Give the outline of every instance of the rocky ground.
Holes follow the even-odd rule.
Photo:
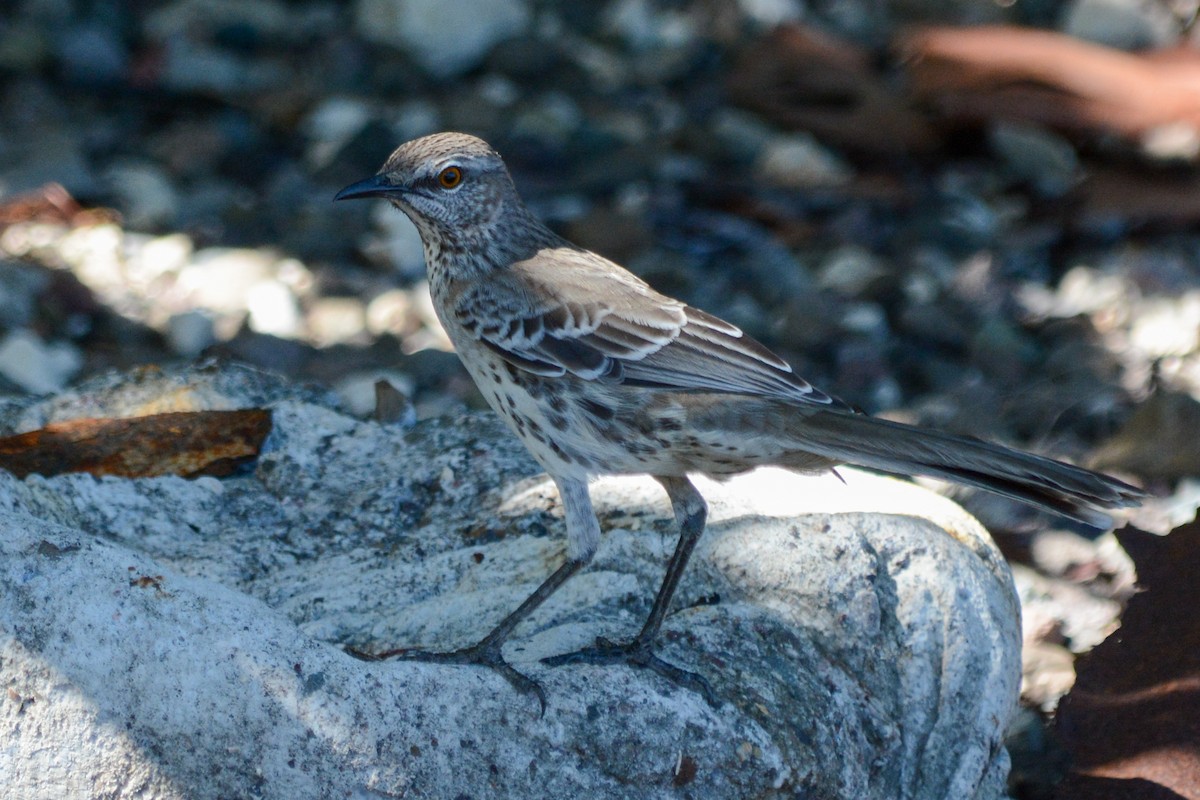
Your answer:
[[[1163,532],[1191,518],[1200,492],[1194,447],[1200,414],[1200,242],[1192,181],[1199,116],[1188,110],[1138,126],[1051,102],[1052,115],[978,90],[995,104],[965,113],[921,71],[935,45],[899,38],[911,25],[996,23],[1029,26],[1102,45],[1086,64],[1108,64],[1127,51],[1171,46],[1188,37],[1189,4],[1084,0],[1016,4],[763,0],[724,3],[623,0],[591,4],[538,0],[361,0],[355,3],[210,0],[118,4],[23,0],[0,12],[0,384],[9,409],[109,369],[210,357],[238,359],[338,390],[347,409],[368,415],[381,374],[407,395],[418,418],[481,404],[431,314],[416,231],[386,204],[331,204],[339,187],[372,174],[397,143],[428,132],[454,128],[483,135],[504,154],[529,204],[558,231],[629,266],[659,288],[735,322],[788,358],[807,378],[869,411],[998,439],[1122,473],[1164,496],[1136,521]],[[1134,567],[1114,537],[1064,526],[987,497],[958,496],[996,535],[1013,564],[1025,611],[1028,766],[1017,770],[1027,796],[1047,796],[1058,761],[1037,731],[1074,680],[1073,659],[1111,634],[1134,587]],[[1067,47],[1055,53],[1063,76],[1084,56]]]

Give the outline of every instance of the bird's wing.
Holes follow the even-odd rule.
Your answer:
[[[819,391],[793,372],[789,364],[732,324],[654,291],[636,276],[590,252],[568,247],[542,250],[530,258],[481,279],[459,294],[453,310],[457,321],[477,339],[515,367],[542,376],[573,375],[583,379],[674,391],[714,391],[765,396],[838,407],[844,404]]]

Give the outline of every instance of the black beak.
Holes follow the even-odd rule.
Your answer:
[[[391,195],[403,194],[406,190],[402,187],[387,183],[384,175],[379,174],[352,184],[339,191],[333,199],[337,201],[370,197],[385,197]]]

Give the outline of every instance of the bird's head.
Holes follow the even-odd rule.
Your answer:
[[[498,219],[523,209],[505,165],[497,152],[481,139],[463,133],[438,133],[407,142],[394,151],[376,175],[346,187],[335,196],[335,200],[375,197],[385,198],[410,217],[428,244],[431,236],[446,244],[452,241],[469,246],[476,238],[488,236]]]

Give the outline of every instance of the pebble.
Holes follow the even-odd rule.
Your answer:
[[[29,393],[40,395],[61,391],[82,366],[83,356],[77,348],[65,342],[47,343],[28,329],[17,329],[9,332],[0,342],[0,375]]]
[[[737,0],[737,5],[743,16],[754,26],[761,29],[770,29],[785,23],[795,23],[801,20],[805,13],[805,5],[797,0]]]
[[[410,333],[420,325],[413,316],[413,302],[408,292],[398,289],[393,289],[379,294],[368,303],[366,310],[366,326],[369,333],[374,336],[389,334],[400,336]]]
[[[319,348],[344,343],[365,343],[366,325],[366,309],[361,301],[354,297],[323,297],[312,301],[305,316],[307,335]]]
[[[889,274],[888,266],[878,257],[865,248],[849,244],[837,248],[827,256],[817,271],[817,282],[820,287],[848,296],[859,296],[865,294]]]
[[[200,310],[190,310],[179,314],[172,315],[166,322],[166,336],[168,344],[173,352],[185,358],[194,358],[217,341],[212,315]]]
[[[370,121],[373,115],[370,106],[360,98],[337,96],[325,100],[312,110],[300,125],[310,141],[310,146],[305,158],[314,169],[319,169],[329,163],[337,152]]]
[[[171,182],[161,168],[149,162],[120,162],[111,166],[104,175],[124,212],[126,225],[136,230],[152,230],[164,228],[172,224],[178,215],[179,205],[178,196]]]
[[[433,77],[447,79],[461,75],[484,61],[493,45],[502,40],[523,33],[531,23],[532,13],[525,0],[458,0],[450,4],[440,0],[357,0],[355,21],[357,31],[366,39],[399,48],[410,56]]]
[[[377,407],[377,381],[384,381],[406,398],[406,407],[395,421],[403,427],[410,427],[415,420],[416,414],[411,402],[411,398],[415,389],[415,383],[410,375],[396,370],[375,370],[367,372],[357,372],[347,375],[334,386],[334,391],[349,412],[359,417],[365,418],[375,414]]]
[[[763,146],[755,165],[755,171],[759,178],[773,185],[791,189],[804,189],[823,188],[846,185],[853,177],[853,171],[847,163],[807,133],[797,133],[774,137]]]
[[[1130,0],[1072,0],[1061,11],[1060,30],[1069,36],[1123,50],[1157,49],[1175,44],[1180,34],[1179,24],[1172,14],[1168,4]]]
[[[251,330],[257,333],[267,334],[282,338],[299,338],[302,327],[302,317],[296,298],[288,287],[276,280],[264,280],[251,285],[246,291],[242,302],[248,313],[248,324]]]
[[[35,320],[38,297],[50,284],[50,275],[44,271],[32,268],[15,261],[0,260],[0,319],[7,328],[21,328],[31,325]]]
[[[1195,352],[1200,345],[1200,291],[1192,290],[1175,297],[1154,297],[1141,301],[1130,330],[1130,342],[1149,357],[1157,359],[1169,356],[1182,356]]]
[[[421,279],[425,274],[424,250],[419,231],[406,215],[398,211],[386,202],[378,202],[373,204],[370,214],[378,235],[366,237],[361,249],[371,260],[395,271],[403,280],[410,282]]]
[[[1065,138],[1042,127],[1030,124],[1000,123],[993,126],[989,133],[989,141],[993,150],[1005,163],[1012,175],[1019,180],[1032,184],[1040,194],[1052,198],[1061,197],[1077,185],[1082,178],[1078,157],[1073,146]]]
[[[56,47],[59,67],[65,80],[71,83],[83,86],[112,86],[123,80],[128,66],[128,54],[125,46],[112,28],[103,25],[85,23],[80,25],[72,26],[62,32]]]

